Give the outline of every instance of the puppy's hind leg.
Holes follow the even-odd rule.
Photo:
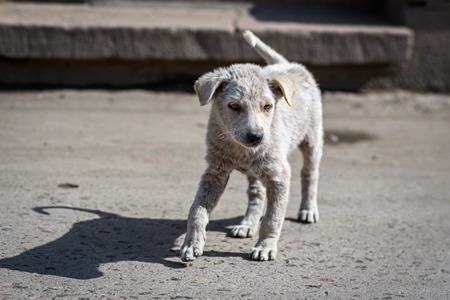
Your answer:
[[[257,232],[264,208],[264,205],[266,201],[266,189],[260,179],[256,178],[257,177],[248,176],[248,180],[249,184],[247,192],[248,196],[248,207],[245,215],[240,224],[234,227],[231,232],[231,236],[243,238],[251,237]]]
[[[300,209],[298,215],[298,221],[305,223],[314,223],[319,221],[319,214],[317,200],[317,196],[319,176],[319,166],[322,156],[323,138],[321,133],[316,134],[318,135],[306,138],[300,146],[300,150],[302,151],[304,159],[303,167],[301,173],[301,177],[302,199]]]

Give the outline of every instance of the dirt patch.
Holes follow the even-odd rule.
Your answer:
[[[373,135],[365,132],[359,131],[350,131],[326,130],[324,134],[325,142],[327,144],[337,145],[340,144],[351,144],[364,141],[369,141],[376,140],[376,137]]]

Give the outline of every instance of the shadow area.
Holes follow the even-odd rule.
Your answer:
[[[324,3],[315,3],[316,1],[311,1],[308,3],[296,3],[291,1],[288,3],[255,3],[250,10],[250,14],[257,19],[261,21],[272,22],[293,22],[313,24],[329,24],[352,25],[383,25],[388,23],[388,19],[384,16],[385,10],[385,6],[384,1],[373,1],[370,4],[365,2],[360,4],[352,3]]]
[[[0,259],[0,268],[32,273],[57,276],[84,280],[101,277],[103,273],[98,269],[101,264],[123,261],[134,261],[150,263],[158,263],[170,268],[183,268],[188,266],[181,262],[169,260],[178,257],[178,249],[175,245],[175,240],[186,232],[186,220],[170,219],[144,219],[123,217],[119,215],[102,211],[60,206],[53,206],[49,207],[37,207],[32,210],[38,213],[49,215],[48,209],[65,209],[95,214],[98,218],[75,223],[65,235],[44,245],[26,251],[14,257]],[[239,223],[240,217],[220,220],[212,220],[206,229],[209,231],[227,232],[225,227]],[[213,252],[210,256],[243,256],[242,253],[228,253]],[[210,255],[206,252],[205,257]]]

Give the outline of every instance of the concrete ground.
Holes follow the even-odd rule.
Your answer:
[[[450,292],[450,96],[401,92],[357,94],[330,93],[324,94],[324,116],[327,142],[325,147],[319,192],[320,223],[312,225],[301,224],[295,221],[300,201],[299,173],[301,166],[301,153],[292,154],[293,172],[291,198],[279,246],[278,259],[272,262],[254,262],[246,258],[256,239],[236,239],[228,236],[231,226],[238,223],[246,208],[246,177],[237,173],[233,175],[208,227],[208,238],[204,255],[192,263],[182,263],[177,256],[186,227],[185,221],[204,167],[204,138],[209,107],[200,107],[194,95],[178,93],[79,91],[62,90],[35,92],[0,92],[0,299],[325,299],[449,299]]]

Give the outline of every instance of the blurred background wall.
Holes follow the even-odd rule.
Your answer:
[[[243,30],[250,29],[262,39],[289,59],[305,64],[313,72],[323,90],[399,89],[450,92],[450,0],[320,0],[236,1],[228,0],[166,1],[138,0],[8,1],[0,0],[0,88],[145,88],[165,90],[192,90],[192,82],[203,73],[217,67],[239,62],[264,63],[245,43],[241,36]]]

